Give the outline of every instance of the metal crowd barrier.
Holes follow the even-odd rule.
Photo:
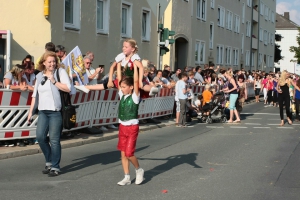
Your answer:
[[[27,118],[31,102],[32,92],[23,92],[4,89],[0,89],[0,140],[10,140],[17,139],[36,138],[36,128],[38,116],[35,116],[34,120],[29,126],[27,123]],[[74,95],[72,95],[71,100],[73,105],[78,105],[76,120],[76,127],[70,130],[75,130],[88,127],[105,125],[118,123],[118,111],[119,99],[118,90],[114,89],[108,89],[110,90],[96,91],[92,91],[87,94],[82,92],[78,92]],[[140,102],[138,115],[139,119],[146,119],[173,114],[174,99],[175,91],[172,89],[162,88],[156,96],[144,99]],[[204,92],[204,86],[193,86],[192,89],[195,95]],[[254,96],[253,83],[247,84],[248,97]]]

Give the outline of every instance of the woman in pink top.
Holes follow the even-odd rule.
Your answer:
[[[264,97],[264,104],[267,104],[267,96],[268,90],[267,85],[269,80],[268,79],[268,75],[266,75],[266,76],[262,82],[263,91]]]

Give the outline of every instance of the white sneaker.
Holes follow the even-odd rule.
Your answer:
[[[86,93],[88,93],[90,90],[85,87],[84,85],[79,85],[81,86],[74,85],[75,88]]]
[[[160,90],[156,87],[152,87],[149,93],[149,96],[155,96],[159,91]]]
[[[106,128],[107,127],[101,126],[100,130],[105,131],[109,130]]]
[[[121,181],[117,183],[117,184],[121,186],[130,185],[131,183],[130,177],[128,177],[130,178],[126,177]]]
[[[112,124],[107,126],[109,127],[107,128],[114,129],[119,129],[117,127]]]
[[[143,182],[144,178],[144,170],[142,168],[138,168],[140,169],[136,170],[136,177],[135,184],[139,185],[140,184]]]

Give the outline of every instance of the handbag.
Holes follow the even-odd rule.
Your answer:
[[[69,93],[59,90],[61,98],[61,111],[63,124],[63,128],[69,130],[75,127],[76,123],[76,108],[79,106],[73,106],[71,103],[71,98]],[[60,82],[59,69],[57,73],[57,75],[56,73],[58,82]]]

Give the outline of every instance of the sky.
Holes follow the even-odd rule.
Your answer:
[[[285,12],[289,12],[290,14],[290,19],[294,22],[300,26],[300,0],[277,0],[276,11],[279,14],[283,14]]]

